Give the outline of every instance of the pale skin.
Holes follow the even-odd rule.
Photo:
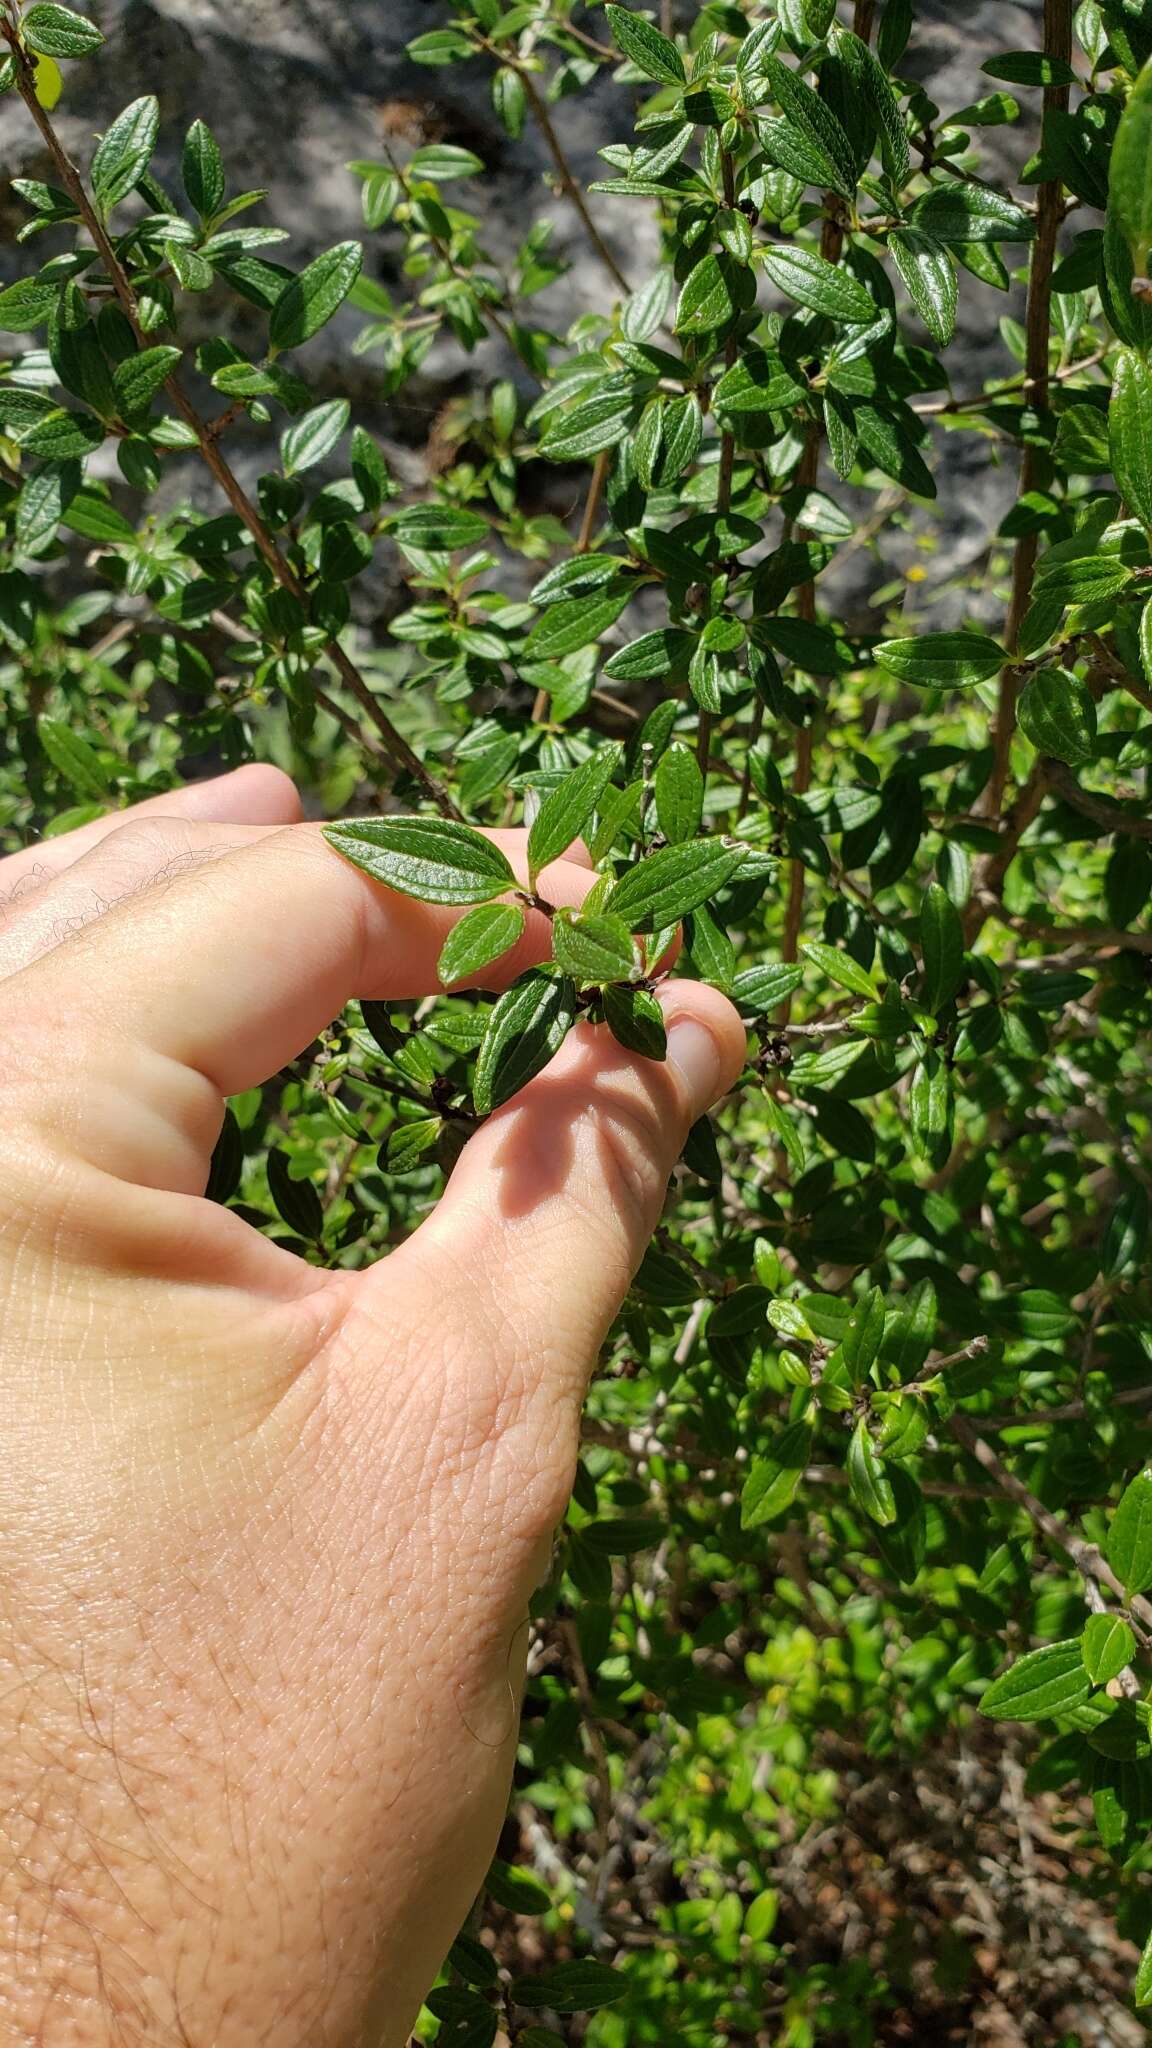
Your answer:
[[[450,912],[418,905],[371,884],[329,849],[278,771],[251,767],[0,861],[0,1347],[2,1619],[0,1630],[0,2043],[41,2048],[398,2048],[483,1878],[506,1806],[531,1597],[567,1503],[588,1373],[659,1213],[687,1125],[734,1083],[745,1054],[740,1021],[720,994],[679,978],[663,986],[671,1056],[664,1067],[627,1056],[603,1029],[579,1028],[547,1071],[473,1137],[429,1221],[369,1273],[312,1268],[202,1196],[225,1096],[266,1079],[303,1050],[353,996],[402,998],[431,991]],[[555,903],[578,903],[592,879],[579,856],[546,870],[542,890]],[[503,981],[548,950],[545,922],[535,914]],[[500,838],[523,872],[523,835]]]

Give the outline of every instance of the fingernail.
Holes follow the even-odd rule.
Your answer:
[[[701,1114],[720,1094],[721,1058],[717,1043],[711,1031],[694,1016],[686,1014],[670,1017],[667,1026],[667,1058],[680,1072],[690,1101]]]

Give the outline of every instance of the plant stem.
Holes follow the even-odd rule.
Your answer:
[[[516,71],[523,84],[528,101],[554,164],[562,189],[578,215],[593,250],[619,289],[626,295],[630,295],[631,287],[591,216],[580,186],[570,166],[545,100],[538,87],[534,73],[527,65],[510,58],[500,51],[500,61]]]
[[[1022,1508],[1043,1535],[1065,1552],[1083,1579],[1106,1585],[1124,1605],[1130,1619],[1135,1616],[1139,1638],[1147,1646],[1152,1625],[1152,1604],[1139,1595],[1128,1598],[1122,1583],[1098,1548],[1077,1534],[1047,1507],[1007,1468],[994,1450],[963,1415],[957,1413],[950,1418],[949,1427],[954,1437],[995,1481],[1004,1494]]]
[[[1059,230],[1064,216],[1062,179],[1056,176],[1038,189],[1037,237],[1033,247],[1027,299],[1025,380],[1037,412],[1048,407],[1052,279]],[[1019,680],[1011,660],[1001,674],[994,740],[994,760],[984,808],[993,817],[1000,815],[1010,771],[1011,744],[1015,731]],[[1014,553],[1011,599],[1005,629],[1005,644],[1011,657],[1017,652],[1021,624],[1030,603],[1039,537],[1033,531],[1020,537]],[[1070,62],[1072,43],[1072,0],[1044,0],[1043,53],[1060,67]],[[1069,86],[1057,84],[1044,88],[1042,139],[1050,133],[1053,116],[1068,110]],[[1035,445],[1026,443],[1021,461],[1019,491],[1021,497],[1036,487],[1040,472]]]
[[[911,409],[921,417],[952,415],[976,410],[1005,396],[1033,392],[1033,380],[1026,374],[994,384],[982,393],[959,398],[913,403]],[[1088,356],[1052,371],[1048,383],[1063,383],[1097,366],[1105,360],[1111,349],[1106,346],[1094,351]]]
[[[81,178],[35,93],[33,69],[11,21],[0,13],[0,30],[9,44],[15,64],[18,90],[44,141],[63,184],[105,266],[110,282],[140,346],[148,346],[133,288]],[[174,375],[165,380],[164,388],[182,418],[195,435],[201,457],[235,513],[243,522],[277,582],[302,603],[307,595],[218,446],[218,428],[203,419]],[[383,752],[395,767],[412,777],[444,816],[459,817],[452,799],[389,719],[358,668],[335,639],[324,648],[327,657],[380,736],[382,744],[369,750]]]

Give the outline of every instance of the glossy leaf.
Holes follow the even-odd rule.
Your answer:
[[[996,675],[1007,659],[1002,647],[988,636],[971,632],[962,631],[927,634],[912,638],[881,641],[874,650],[877,660],[900,680],[922,688],[947,689],[969,688]]]
[[[649,933],[676,924],[683,916],[714,895],[735,875],[748,850],[738,842],[714,838],[657,850],[635,866],[615,885],[606,906],[634,932]]]
[[[920,937],[923,960],[923,1000],[926,1008],[934,1014],[944,1007],[956,993],[964,974],[964,939],[961,917],[947,892],[939,883],[931,883],[925,891],[921,901]]]
[[[855,1501],[872,1520],[885,1528],[896,1520],[896,1507],[891,1481],[870,1433],[867,1420],[863,1415],[855,1427],[848,1451],[847,1470],[851,1492]]]
[[[203,221],[217,212],[223,202],[226,190],[226,180],[220,149],[211,131],[202,120],[196,120],[189,129],[185,140],[181,163],[182,181],[190,204]]]
[[[1152,368],[1144,354],[1125,348],[1117,357],[1108,422],[1112,465],[1118,487],[1132,511],[1146,529],[1152,529]]]
[[[23,36],[31,49],[53,58],[76,59],[85,57],[101,47],[105,39],[98,27],[86,17],[52,0],[39,0],[23,14],[21,25]]]
[[[156,145],[159,129],[159,105],[153,96],[144,96],[131,103],[113,122],[103,136],[93,156],[90,175],[94,194],[102,211],[107,213],[131,192],[147,169]]]
[[[648,989],[619,985],[606,988],[604,992],[604,1018],[617,1041],[628,1050],[650,1059],[661,1061],[667,1056],[667,1038],[664,1012],[655,997]]]
[[[468,911],[453,927],[441,951],[437,965],[438,978],[446,986],[471,978],[512,949],[523,934],[526,916],[519,905],[484,903]]]
[[[1127,243],[1139,276],[1145,276],[1149,244],[1152,239],[1152,66],[1146,64],[1136,81],[1121,118],[1112,149],[1109,184],[1109,210]]]
[[[1135,1643],[1131,1628],[1121,1616],[1110,1612],[1093,1614],[1087,1622],[1081,1640],[1081,1651],[1084,1668],[1095,1685],[1106,1685],[1128,1665],[1134,1653]]]
[[[625,57],[646,76],[659,82],[675,85],[685,83],[686,75],[683,61],[676,46],[649,21],[627,7],[610,4],[605,9],[605,16],[614,41]]]
[[[334,399],[314,408],[293,423],[281,438],[281,462],[285,476],[297,474],[323,460],[337,446],[349,423],[351,407],[348,400]]]
[[[324,327],[347,298],[360,273],[364,253],[359,243],[349,241],[337,245],[318,257],[301,273],[286,284],[270,310],[269,339],[272,348],[278,351],[300,346]]]
[[[956,271],[947,250],[928,237],[910,229],[892,233],[889,243],[894,263],[917,312],[934,341],[942,347],[949,343],[955,330],[958,296]]]
[[[1097,726],[1095,702],[1086,683],[1072,672],[1058,667],[1040,669],[1030,676],[1021,694],[1017,709],[1018,725],[1039,752],[1076,766],[1091,759],[1095,749]]]
[[[575,987],[569,978],[531,968],[495,1003],[489,1018],[476,1067],[473,1096],[477,1114],[486,1116],[528,1084],[548,1063],[563,1042],[576,1018]]]
[[[692,750],[678,741],[663,754],[657,766],[654,782],[657,821],[661,831],[670,843],[675,844],[694,839],[700,827],[704,792],[704,779]]]
[[[806,1423],[796,1423],[787,1427],[776,1436],[768,1453],[752,1459],[741,1497],[741,1527],[749,1529],[775,1519],[791,1506],[813,1453],[815,1431]]]
[[[980,1700],[980,1711],[988,1717],[999,1720],[1027,1722],[1049,1719],[1071,1712],[1088,1698],[1091,1684],[1083,1664],[1078,1637],[1026,1653],[988,1687]]]
[[[540,871],[562,855],[578,838],[598,805],[620,764],[623,750],[617,743],[602,747],[568,775],[545,798],[531,826],[527,851],[531,887],[535,887]]]
[[[553,920],[553,951],[557,966],[580,986],[627,980],[637,971],[636,949],[629,930],[622,920],[603,912],[586,915],[562,909]]]
[[[361,819],[326,826],[324,836],[335,850],[376,881],[421,901],[450,905],[464,905],[488,901],[515,886],[516,877],[504,854],[490,841],[468,827],[445,819],[414,817]]]
[[[836,321],[866,325],[875,319],[877,309],[865,289],[843,268],[810,251],[773,245],[762,256],[762,266],[765,273],[778,290],[802,306]]]

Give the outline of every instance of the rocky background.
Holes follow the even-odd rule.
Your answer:
[[[421,67],[406,57],[407,41],[450,17],[445,0],[87,0],[110,45],[96,60],[67,67],[66,91],[54,118],[82,165],[96,135],[119,108],[144,91],[159,95],[163,119],[157,172],[179,190],[176,169],[183,132],[197,115],[208,120],[223,148],[233,190],[267,185],[272,196],[252,220],[270,220],[292,231],[283,258],[301,263],[332,242],[362,234],[358,181],[344,168],[350,159],[379,157],[383,133],[401,154],[432,138],[463,143],[484,159],[484,177],[452,189],[452,201],[481,215],[483,241],[497,258],[511,253],[534,218],[547,217],[570,269],[534,306],[557,332],[612,290],[569,205],[549,181],[550,159],[530,120],[520,141],[510,142],[492,113],[487,66]],[[313,345],[308,366],[318,396],[345,393],[381,440],[400,479],[418,489],[446,401],[469,387],[515,371],[492,342],[468,357],[449,340],[439,345],[397,402],[383,401],[372,357],[350,352],[364,317],[346,309]],[[991,85],[978,74],[979,56],[992,49],[1036,46],[1042,4],[986,0],[960,9],[949,0],[919,0],[915,35],[902,69],[923,83],[943,109],[958,108]],[[945,435],[938,465],[940,501],[930,520],[941,538],[935,557],[920,557],[932,583],[977,570],[1012,493],[995,441],[967,431]],[[556,108],[556,123],[575,173],[587,181],[602,172],[598,148],[628,135],[629,101],[607,72],[588,91]],[[983,379],[1016,369],[997,328],[1011,302],[963,277],[959,341],[949,353],[956,390],[978,389]],[[11,176],[47,176],[49,167],[25,111],[13,97],[0,102],[0,258],[5,276],[19,275],[24,257],[13,238],[26,213],[7,186]],[[868,624],[867,595],[916,557],[913,533],[887,533],[883,560],[865,548],[848,553],[838,594],[852,623]],[[605,238],[631,278],[641,282],[657,256],[652,227],[640,203],[600,195],[591,201]],[[184,300],[188,338],[225,329],[239,345],[258,342],[253,310],[222,292]],[[1010,176],[1028,155],[1030,136],[1019,126],[980,131],[988,174]],[[396,287],[400,239],[386,230],[365,236],[366,273]],[[268,444],[247,424],[229,441],[232,460],[248,482],[264,467]],[[165,493],[207,500],[209,486],[193,463],[167,466]],[[369,625],[381,632],[401,593],[384,580],[368,590]]]

